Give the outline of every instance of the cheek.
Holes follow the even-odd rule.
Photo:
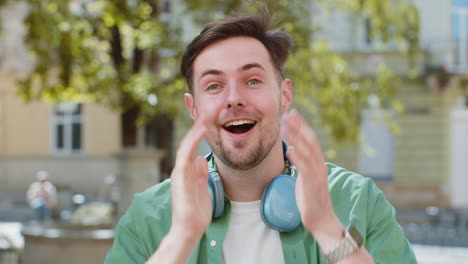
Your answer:
[[[219,120],[220,113],[223,111],[220,111],[222,102],[222,100],[221,100],[215,96],[201,96],[196,99],[196,105],[197,105],[196,109],[198,117],[209,116],[207,117],[214,118],[214,119],[211,125],[214,127],[218,126],[217,125],[217,121]]]
[[[222,97],[218,96],[203,96],[205,97],[201,97],[196,101],[198,113],[201,114],[211,113],[215,111],[220,108],[223,103]]]
[[[281,100],[278,94],[266,93],[258,96],[254,99],[257,105],[263,109],[263,111],[267,111],[267,113],[276,113],[281,107]]]

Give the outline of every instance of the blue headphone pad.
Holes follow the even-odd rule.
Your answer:
[[[210,168],[209,170],[208,181],[208,189],[210,193],[212,200],[212,218],[216,218],[222,215],[222,214],[224,210],[224,197],[225,195],[223,186],[221,178],[218,172],[214,169]]]
[[[296,203],[295,192],[296,177],[284,174],[282,174],[275,177],[267,186],[264,191],[261,203],[261,216],[266,225],[275,230],[282,232],[291,232],[297,229],[301,223],[301,217]]]

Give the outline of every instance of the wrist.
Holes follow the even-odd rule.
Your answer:
[[[337,217],[335,215],[328,217],[323,217],[321,221],[320,221],[314,225],[306,225],[306,227],[313,236],[319,245],[321,249],[324,253],[328,253],[332,251],[344,237],[346,229]]]
[[[203,232],[194,232],[192,231],[188,228],[178,228],[174,226],[170,228],[169,232],[166,237],[168,237],[171,241],[173,240],[180,244],[185,246],[196,245],[201,238],[203,234]]]
[[[331,264],[340,263],[356,263],[359,258],[359,263],[363,263],[364,259],[367,258],[367,262],[370,263],[371,258],[369,258],[369,255],[363,254],[365,252],[360,250],[361,254],[359,252],[363,243],[363,239],[359,232],[354,225],[350,224],[346,229],[345,236],[334,249],[330,252],[326,253],[324,251],[324,257],[327,263]],[[346,259],[346,261],[342,262],[343,259]]]
[[[187,232],[180,232],[177,230],[171,228],[168,234],[165,236],[156,252],[149,258],[146,264],[161,263],[187,263],[189,258],[201,237]]]

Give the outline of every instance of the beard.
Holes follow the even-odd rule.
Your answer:
[[[246,141],[238,142],[234,143],[233,148],[228,147],[221,139],[221,137],[217,137],[214,144],[209,143],[213,151],[220,160],[227,166],[236,170],[248,170],[255,167],[263,161],[271,151],[275,144],[279,135],[279,123],[277,127],[260,128],[260,138],[253,144]]]

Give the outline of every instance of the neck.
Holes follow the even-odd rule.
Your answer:
[[[264,190],[270,181],[276,176],[283,173],[285,166],[281,140],[279,139],[275,144],[269,153],[262,162],[253,168],[246,170],[238,170],[230,168],[223,163],[215,156],[215,161],[218,167],[219,172],[222,179],[225,193],[226,193],[231,201],[244,202],[256,201],[261,199]]]

